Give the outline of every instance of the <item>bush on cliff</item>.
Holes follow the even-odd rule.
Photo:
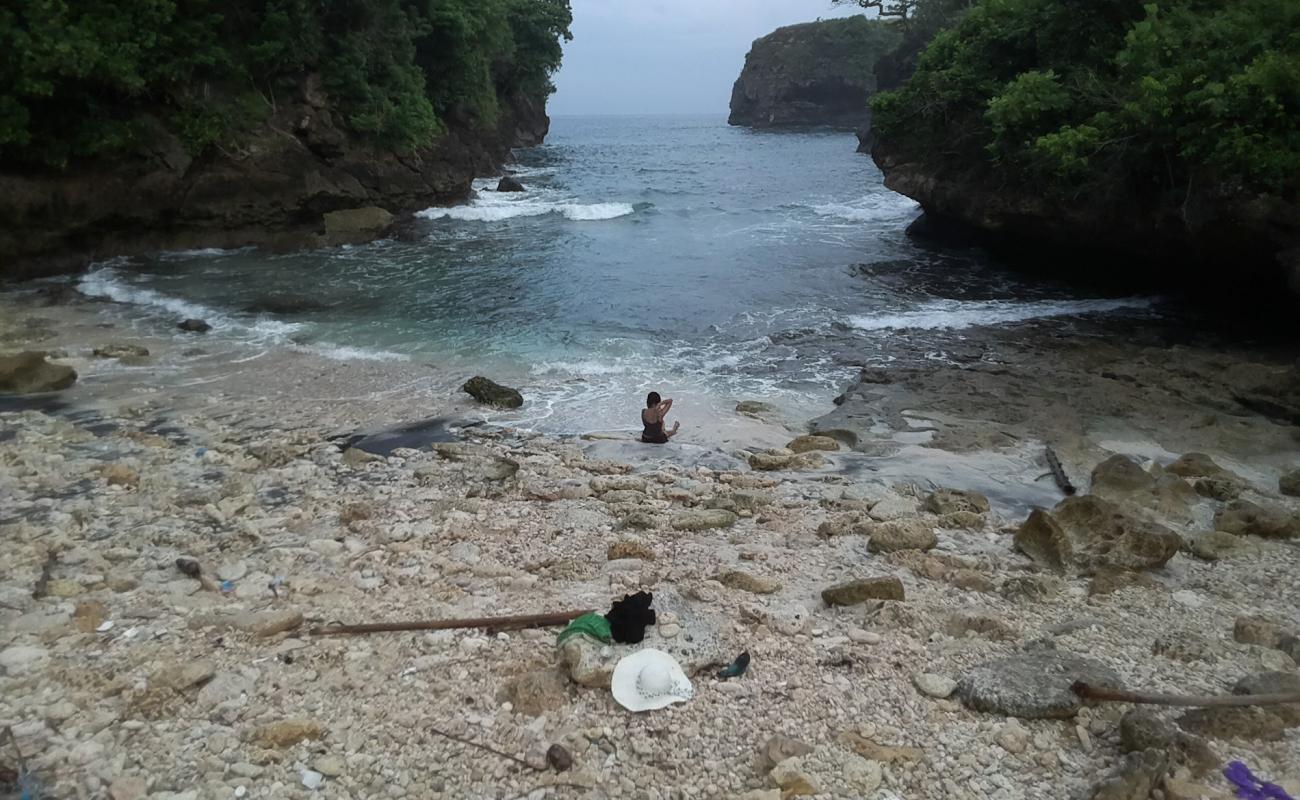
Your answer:
[[[541,98],[551,90],[550,77],[561,61],[560,40],[569,38],[569,0],[13,0],[0,12],[0,163],[62,168],[79,159],[118,156],[148,143],[152,125],[161,124],[180,135],[192,152],[238,143],[240,132],[261,120],[310,73],[319,73],[331,104],[353,132],[386,148],[407,149],[430,143],[450,122],[486,127],[496,121],[498,96],[517,89]]]
[[[1211,185],[1292,197],[1300,187],[1300,4],[1292,0],[1168,0],[1143,4],[1127,0],[981,0],[954,29],[941,33],[923,54],[914,75],[902,88],[873,98],[874,124],[879,139],[927,159],[968,168],[981,164],[1009,178],[1069,193],[1117,191],[1172,195]]]

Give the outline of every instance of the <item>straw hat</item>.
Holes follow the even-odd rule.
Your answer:
[[[671,704],[688,700],[693,696],[693,687],[678,662],[668,653],[652,648],[646,648],[626,656],[617,663],[613,673],[611,686],[614,699],[630,711],[637,712],[658,709]]]

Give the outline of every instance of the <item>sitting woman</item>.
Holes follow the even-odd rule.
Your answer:
[[[675,422],[673,428],[669,431],[664,431],[664,420],[673,403],[673,399],[663,400],[657,392],[650,392],[647,398],[646,408],[641,411],[641,417],[644,428],[641,441],[647,443],[664,444],[679,431],[680,422]]]

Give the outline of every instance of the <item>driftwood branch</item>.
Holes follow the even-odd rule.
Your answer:
[[[514,762],[536,772],[544,772],[546,768],[537,766],[525,760],[471,740],[434,728],[427,729],[432,733],[460,743],[474,747],[497,756]]]
[[[318,636],[348,634],[364,634],[386,632],[485,628],[495,630],[512,630],[537,627],[549,627],[565,624],[582,615],[592,613],[591,609],[554,612],[540,614],[462,619],[358,624],[353,625],[333,624],[312,628],[310,634]]]
[[[1092,686],[1084,682],[1076,682],[1071,688],[1074,693],[1084,699],[1152,705],[1202,707],[1238,707],[1300,703],[1300,692],[1264,694],[1218,695],[1185,695],[1138,692]]]
[[[1061,491],[1068,496],[1074,495],[1077,491],[1066,475],[1058,458],[1053,449],[1049,446],[1045,451],[1046,460],[1052,475]]]

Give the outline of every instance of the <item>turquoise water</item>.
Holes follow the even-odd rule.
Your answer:
[[[164,331],[179,316],[201,316],[216,325],[215,335],[252,346],[305,348],[332,358],[387,359],[433,365],[448,387],[480,372],[522,389],[530,403],[509,420],[555,432],[625,429],[645,392],[653,388],[707,414],[727,412],[737,399],[767,399],[795,416],[820,414],[861,365],[907,358],[943,358],[944,346],[973,327],[1054,316],[1147,313],[1147,300],[1080,297],[1068,288],[1024,283],[977,253],[945,251],[916,244],[903,231],[920,212],[912,201],[886,190],[870,158],[855,152],[856,138],[841,132],[768,133],[728,127],[722,117],[556,118],[546,145],[518,152],[510,168],[529,189],[523,194],[497,194],[494,178],[476,182],[477,196],[469,205],[423,211],[394,241],[277,256],[256,251],[203,251],[108,262],[84,276],[82,291],[122,303]]]

